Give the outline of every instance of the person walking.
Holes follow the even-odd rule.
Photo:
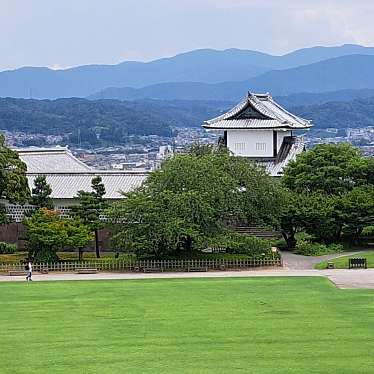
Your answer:
[[[28,273],[27,272],[26,280],[29,281],[27,282],[32,281],[32,264],[30,260],[26,266],[26,269]]]

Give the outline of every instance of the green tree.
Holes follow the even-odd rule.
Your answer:
[[[82,220],[91,230],[95,236],[95,247],[96,257],[100,259],[99,235],[98,237],[99,230],[105,227],[104,223],[101,218],[104,212],[107,207],[107,203],[104,198],[106,192],[105,187],[100,176],[92,178],[92,192],[83,191],[79,191],[77,196],[78,204],[71,209],[74,216]]]
[[[282,182],[290,191],[287,207],[282,214],[281,225],[283,234],[291,249],[296,245],[295,233],[299,230],[303,230],[314,236],[316,240],[327,243],[336,242],[342,240],[343,236],[356,241],[364,226],[372,221],[372,211],[373,197],[370,192],[373,186],[374,172],[374,163],[373,158],[364,158],[357,149],[347,143],[337,145],[319,145],[298,156],[297,160],[290,163],[285,172]]]
[[[8,148],[5,143],[5,137],[0,133],[0,198],[5,199],[12,203],[18,203],[22,204],[28,201],[30,193],[26,176],[26,164],[21,161],[17,152]]]
[[[203,146],[200,152],[196,146],[191,153],[176,156],[166,161],[161,169],[151,174],[147,180],[146,186],[152,193],[164,191],[170,191],[178,194],[187,191],[194,191],[198,194],[213,207],[216,215],[215,219],[236,222],[241,219],[249,222],[270,223],[277,216],[279,203],[281,205],[281,187],[260,167],[244,158],[230,156],[226,150],[220,151],[207,151],[207,147]]]
[[[161,169],[152,173],[142,188],[137,191],[127,194],[126,198],[109,210],[109,216],[115,225],[113,241],[116,247],[127,248],[134,251],[139,255],[161,257],[171,253],[190,253],[203,249],[211,240],[238,222],[262,222],[271,224],[276,221],[279,214],[278,206],[281,202],[279,191],[280,185],[267,176],[263,169],[244,159],[232,157],[226,152],[210,150],[205,147],[201,150],[195,147],[190,153],[176,156],[164,162]]]
[[[309,193],[318,192],[330,195],[335,195],[342,194],[351,190],[354,186],[368,184],[373,178],[372,174],[374,170],[372,160],[363,158],[358,149],[349,144],[321,144],[299,155],[296,161],[291,161],[285,170],[282,180],[285,186],[291,190],[302,193]]]
[[[110,216],[116,227],[112,240],[116,247],[133,252],[140,256],[160,258],[171,253],[182,252],[190,254],[201,249],[204,239],[204,234],[209,235],[218,230],[219,224],[214,219],[214,212],[206,201],[195,192],[185,192],[178,194],[168,191],[150,194],[146,191],[139,191],[128,194],[125,200],[118,203],[110,209]]]
[[[9,224],[11,221],[12,220],[8,217],[6,209],[4,205],[2,204],[0,204],[0,225]]]
[[[27,244],[29,253],[29,257],[34,259],[34,261],[49,262],[58,261],[57,251],[67,247],[77,248],[79,249],[85,247],[92,238],[90,230],[84,223],[76,219],[64,219],[60,218],[59,213],[55,211],[44,208],[38,210],[29,218],[24,220],[27,230]]]
[[[53,209],[54,206],[52,198],[50,197],[52,190],[50,186],[47,182],[45,176],[37,176],[34,181],[34,188],[32,188],[31,204],[38,209],[42,208]]]
[[[353,189],[353,190],[341,196],[342,197],[336,200],[334,208],[334,215],[340,226],[342,234],[353,242],[357,244],[360,235],[365,227],[374,225],[374,186],[357,187]]]
[[[295,193],[289,192],[287,195],[287,204],[285,204],[280,217],[280,226],[282,235],[286,242],[289,249],[295,249],[297,241],[296,238],[296,233],[303,228],[304,207],[306,206],[306,199],[305,195],[300,195]]]

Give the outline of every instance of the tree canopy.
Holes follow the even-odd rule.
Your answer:
[[[0,133],[0,198],[7,200],[12,203],[25,203],[29,200],[30,193],[26,176],[26,172],[27,168],[25,163],[20,160],[17,152],[8,148],[5,143],[5,137]]]
[[[290,162],[284,173],[283,180],[284,185],[291,190],[303,193],[308,193],[319,192],[330,195],[342,194],[349,191],[356,186],[372,183],[374,172],[374,163],[372,159],[363,157],[358,149],[349,144],[343,143],[337,145],[331,144],[321,144],[299,155],[296,160]]]
[[[76,219],[65,219],[61,218],[58,212],[44,208],[37,210],[30,218],[26,218],[24,222],[27,228],[27,244],[29,253],[29,257],[36,261],[46,262],[57,261],[58,259],[56,252],[66,247],[78,248],[82,248],[86,246],[92,238],[89,228],[81,221]]]
[[[357,149],[348,144],[335,145],[327,144],[318,146],[299,155],[296,161],[290,163],[284,172],[283,183],[289,190],[288,203],[282,213],[281,224],[283,234],[290,248],[294,247],[296,243],[295,235],[297,231],[303,230],[312,235],[317,241],[327,243],[338,242],[344,239],[355,242],[364,228],[374,224],[374,197],[373,193],[374,163],[374,158],[364,158]]]
[[[175,156],[164,163],[161,169],[152,173],[143,186],[137,191],[127,194],[125,199],[110,209],[109,215],[116,226],[115,234],[113,240],[116,246],[151,256],[161,257],[169,253],[198,251],[206,247],[213,238],[221,237],[234,224],[240,222],[258,222],[270,224],[276,220],[279,211],[277,207],[281,202],[280,186],[259,167],[245,159],[232,157],[226,151],[214,151],[207,149],[195,148],[189,153]]]

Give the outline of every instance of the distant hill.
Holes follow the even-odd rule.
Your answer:
[[[346,90],[331,91],[319,93],[299,93],[286,96],[279,96],[275,97],[276,101],[288,108],[298,106],[317,105],[332,102],[345,102],[352,101],[356,99],[374,98],[374,89],[348,89]]]
[[[172,131],[171,127],[200,127],[203,121],[215,117],[231,108],[236,103],[224,101],[160,101],[146,100],[130,102],[124,102],[112,100],[105,100],[91,101],[79,98],[51,100],[32,100],[8,98],[0,100],[0,130],[21,131],[31,134],[60,135],[65,135],[65,141],[71,144],[77,143],[80,135],[81,142],[90,145],[106,145],[126,143],[130,135],[153,135],[170,136]],[[333,102],[316,105],[292,106],[285,105],[292,112],[313,121],[314,129],[322,129],[330,127],[344,128],[351,127],[374,126],[374,97],[344,102]]]
[[[0,130],[20,131],[32,134],[38,133],[48,135],[65,135],[70,143],[78,142],[78,130],[82,142],[93,144],[103,143],[110,144],[122,144],[129,135],[152,135],[171,136],[171,127],[189,127],[200,126],[205,119],[213,117],[221,113],[231,105],[231,103],[221,102],[154,102],[150,100],[137,102],[123,102],[111,100],[92,101],[76,98],[52,100],[31,100],[23,99],[8,98],[0,100]]]
[[[337,47],[316,47],[303,49],[281,56],[275,56],[259,52],[247,50],[231,49],[220,51],[209,49],[197,50],[185,53],[169,58],[160,59],[146,63],[131,61],[121,63],[117,65],[91,65],[63,70],[52,70],[47,68],[27,67],[11,71],[0,72],[0,97],[39,98],[84,97],[97,93],[94,98],[105,98],[109,96],[106,91],[99,93],[109,87],[122,87],[139,88],[163,83],[188,82],[215,83],[243,81],[273,70],[280,70],[293,68],[303,65],[307,65],[333,58],[355,54],[368,55],[374,55],[374,48],[355,45],[344,45]],[[163,94],[152,91],[153,95],[171,98],[183,98],[183,95],[175,95],[167,94],[166,89],[177,89],[170,85],[161,87]],[[274,71],[268,79],[279,78]],[[349,67],[348,74],[355,69],[354,65]],[[125,94],[121,99],[128,98],[131,94]],[[146,97],[140,94],[132,96]]]
[[[332,127],[339,128],[347,128],[349,127],[354,128],[374,126],[374,97],[371,98],[354,100],[347,102],[333,102],[316,105],[303,106],[291,108],[290,109],[293,113],[297,114],[304,118],[311,119],[316,129],[320,129]]]
[[[121,100],[137,100],[147,98],[163,100],[223,100],[236,101],[242,98],[248,90],[254,92],[269,92],[274,96],[283,96],[302,92],[315,93],[351,89],[374,89],[374,56],[360,55],[350,55],[284,70],[277,70],[268,72],[248,80],[240,82],[226,82],[214,84],[186,82],[182,83],[168,83],[153,85],[138,89],[126,87],[122,88],[110,88],[88,98],[94,99],[101,98],[111,98]]]

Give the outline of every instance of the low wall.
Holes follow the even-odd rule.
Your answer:
[[[24,225],[20,223],[9,223],[11,224],[1,225],[0,228],[0,241],[3,242],[14,244],[16,245],[18,249],[24,249],[25,247],[26,229]]]

